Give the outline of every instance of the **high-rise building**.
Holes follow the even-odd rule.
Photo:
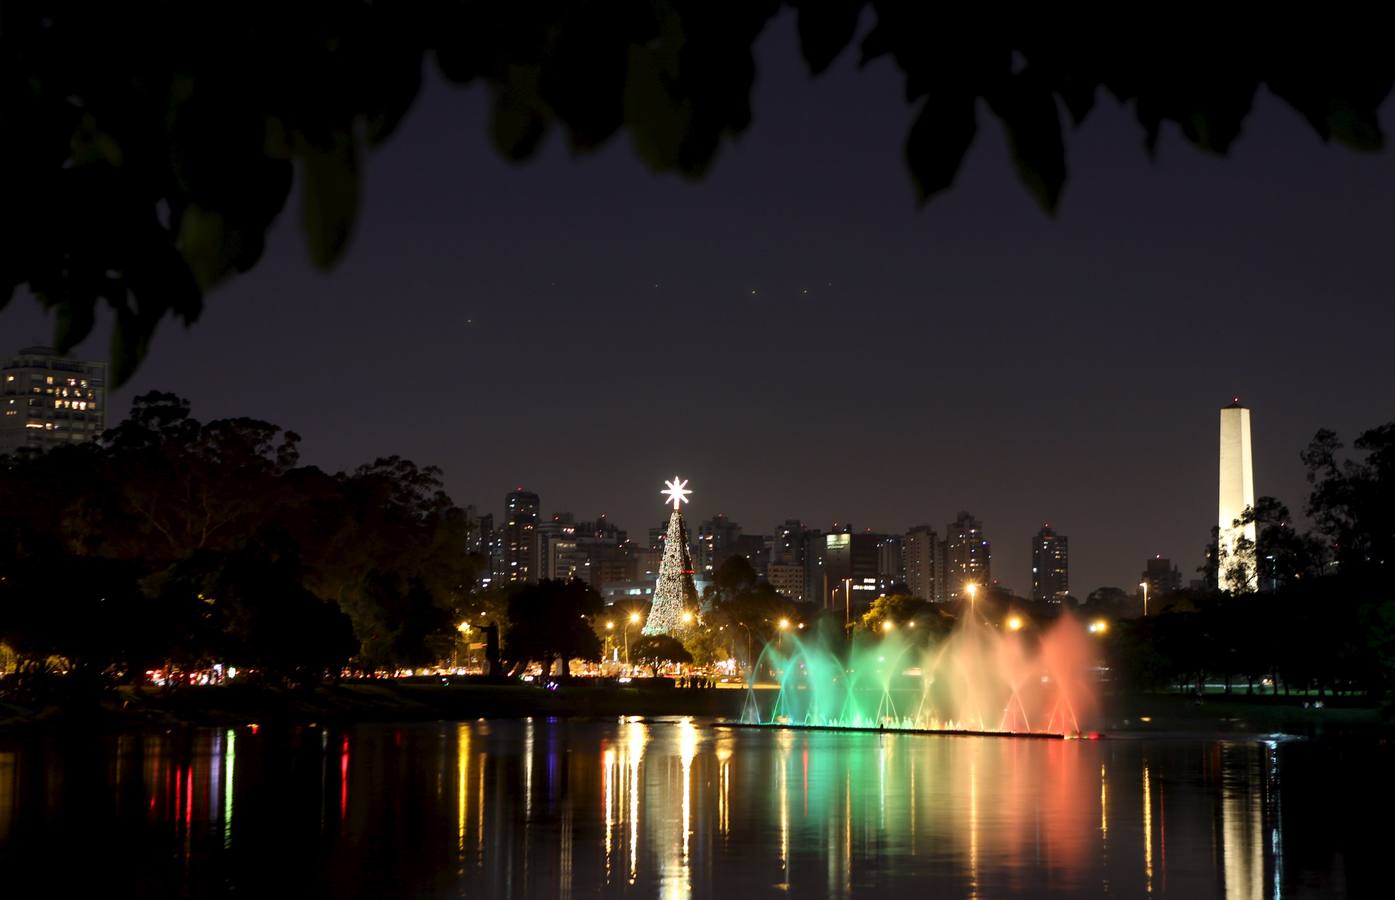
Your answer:
[[[880,581],[889,588],[893,585],[903,584],[906,580],[903,539],[900,535],[884,535],[875,535],[877,551],[877,574]]]
[[[1218,574],[1221,589],[1236,592],[1255,591],[1257,583],[1254,553],[1256,530],[1253,522],[1235,527],[1245,510],[1253,507],[1255,499],[1252,456],[1250,411],[1236,399],[1220,411],[1218,548],[1220,552],[1220,570]]]
[[[928,525],[914,526],[904,537],[902,551],[906,582],[913,596],[929,601],[936,599],[936,550],[938,539],[936,532]]]
[[[941,565],[938,570],[944,573],[940,590],[942,602],[957,600],[963,592],[966,584],[971,583],[986,586],[991,583],[991,544],[983,535],[981,523],[966,511],[961,511],[954,522],[947,524],[945,540],[941,542]]]
[[[712,576],[728,557],[739,554],[738,539],[741,534],[741,525],[731,521],[724,514],[718,514],[699,525],[698,538],[697,571]]]
[[[535,561],[538,555],[539,496],[520,488],[506,495],[504,537],[504,580],[512,582],[535,582],[540,578]]]
[[[1140,584],[1146,584],[1149,598],[1156,598],[1181,589],[1182,583],[1182,576],[1177,567],[1168,559],[1159,555],[1146,560],[1144,570],[1141,575]]]
[[[878,536],[869,533],[857,534],[848,526],[825,535],[824,556],[824,578],[825,584],[821,604],[827,608],[841,610],[854,619],[877,597],[880,590],[878,575]]]
[[[784,564],[803,565],[803,541],[804,527],[802,521],[789,519],[774,528],[770,553],[770,564]]]
[[[801,534],[802,558],[805,584],[803,594],[803,601],[823,604],[825,600],[825,535],[819,529],[804,529]]]
[[[734,555],[739,555],[745,558],[755,572],[758,578],[766,578],[770,555],[770,537],[763,535],[739,534],[736,539],[734,550]]]
[[[1049,524],[1044,524],[1032,539],[1031,555],[1032,565],[1032,598],[1034,602],[1062,603],[1069,593],[1069,565],[1068,538],[1055,532]]]
[[[106,367],[104,363],[76,360],[59,354],[51,348],[35,346],[22,349],[16,356],[0,360],[0,454],[29,450],[40,452],[54,447],[98,439],[105,430],[106,393],[105,388]]]

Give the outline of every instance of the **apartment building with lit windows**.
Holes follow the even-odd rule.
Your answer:
[[[17,355],[0,359],[0,454],[28,451],[41,452],[57,446],[96,440],[106,429],[106,364],[98,362],[78,360],[58,354],[53,348],[36,346],[22,349]]]

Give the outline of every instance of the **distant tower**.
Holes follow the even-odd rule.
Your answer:
[[[1220,411],[1218,548],[1221,556],[1219,583],[1223,590],[1239,592],[1254,591],[1257,585],[1254,552],[1256,532],[1253,522],[1236,529],[1234,524],[1255,501],[1251,439],[1250,411],[1236,399]],[[1248,542],[1246,549],[1237,552],[1237,543],[1242,536]],[[1234,577],[1235,570],[1243,565],[1244,579]]]
[[[642,630],[643,635],[671,634],[681,629],[683,612],[695,608],[697,601],[697,593],[693,578],[693,566],[689,550],[688,535],[680,507],[681,503],[687,501],[686,481],[675,477],[661,493],[667,495],[673,504],[649,616]]]

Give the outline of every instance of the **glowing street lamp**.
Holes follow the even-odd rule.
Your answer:
[[[1145,618],[1148,614],[1148,599],[1149,585],[1147,581],[1141,581],[1139,585],[1143,593],[1143,615]]]
[[[694,614],[690,611],[683,611],[681,618],[684,625],[691,625],[694,620]]]
[[[623,628],[625,655],[625,661],[627,672],[631,665],[628,644],[628,631],[629,625],[637,624],[641,621],[641,617],[638,612],[631,612],[628,618],[626,626]]]
[[[788,618],[782,618],[777,622],[777,627],[782,631],[787,630],[791,624]]]
[[[1021,630],[1024,624],[1021,617],[1014,615],[1009,618],[1006,623],[1008,629],[1015,632]]]
[[[895,628],[895,624],[889,620],[883,620],[881,627],[883,632],[890,632]]]
[[[1100,619],[1090,623],[1087,629],[1090,633],[1100,636],[1106,633],[1109,627],[1107,621]]]

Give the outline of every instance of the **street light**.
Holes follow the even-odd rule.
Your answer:
[[[642,620],[638,612],[631,612],[628,618],[627,623],[623,630],[624,634],[625,657],[627,673],[631,665],[628,644],[628,629],[629,625],[637,624]]]
[[[1087,630],[1092,634],[1099,636],[1107,632],[1109,627],[1107,621],[1100,619],[1090,623]]]
[[[1013,615],[1007,621],[1007,626],[1010,631],[1018,631],[1022,629],[1023,625],[1023,621],[1019,616]]]
[[[845,632],[850,626],[850,600],[851,578],[844,578],[845,598]]]
[[[1148,602],[1149,584],[1146,580],[1140,582],[1139,585],[1143,593],[1143,615],[1145,618],[1148,614]]]
[[[692,624],[694,620],[694,614],[690,611],[683,611],[681,618],[683,624],[688,625]]]
[[[789,618],[783,617],[778,620],[777,625],[779,632],[779,645],[782,650],[783,644],[783,635],[786,630],[788,630],[791,624]]]
[[[889,632],[894,629],[895,625],[891,620],[883,620],[882,624],[882,628],[883,632]]]

